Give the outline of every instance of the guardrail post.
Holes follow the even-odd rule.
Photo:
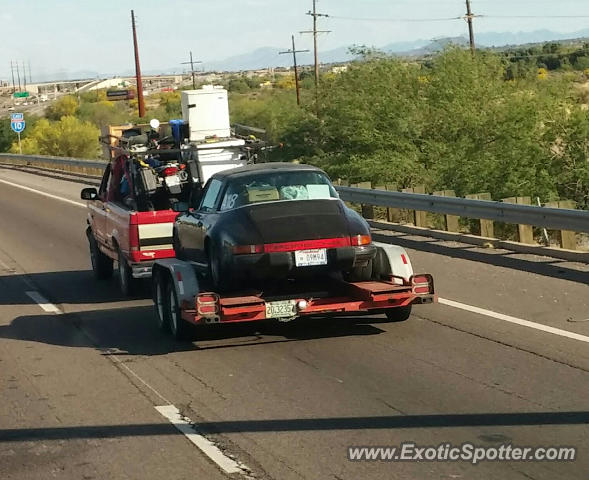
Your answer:
[[[397,208],[387,208],[387,221],[399,223],[401,220],[401,210]],[[397,183],[386,183],[386,190],[388,191],[395,192],[399,191]]]
[[[412,211],[413,221],[414,225],[418,227],[427,227],[427,212],[423,211]],[[424,194],[426,193],[425,189],[425,185],[420,185],[414,187],[406,188],[401,191],[404,193],[409,193]]]
[[[374,206],[370,205],[361,205],[361,212],[362,216],[366,219],[374,219]],[[372,189],[372,185],[371,182],[361,182],[352,186],[365,189]]]
[[[446,231],[451,232],[459,232],[459,217],[452,215],[445,215],[445,227]],[[436,196],[453,197],[457,197],[454,190],[444,190],[442,191],[437,191],[432,194]]]
[[[535,244],[533,234],[533,227],[529,225],[524,225],[520,224],[518,227],[519,242],[525,244]],[[503,202],[508,203],[523,205],[531,205],[531,197],[510,197],[502,200]]]
[[[480,227],[481,231],[480,235],[483,237],[494,238],[494,223],[492,220],[480,219]],[[466,195],[467,199],[481,200],[490,201],[492,200],[491,194],[487,192],[482,193]]]
[[[572,231],[564,230],[560,230],[560,244],[561,248],[569,250],[577,250],[577,244],[576,233]],[[569,200],[561,200],[563,201],[552,202],[546,203],[546,207],[558,208],[567,209],[576,209],[576,202]]]

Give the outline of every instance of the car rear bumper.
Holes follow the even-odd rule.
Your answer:
[[[278,252],[238,255],[233,256],[231,268],[235,274],[241,277],[249,277],[258,279],[265,278],[282,277],[288,274],[295,273],[299,274],[334,271],[348,271],[357,266],[363,266],[376,256],[377,248],[373,244],[364,246],[334,248],[327,250],[328,263],[324,266],[297,267],[295,263],[295,252]]]

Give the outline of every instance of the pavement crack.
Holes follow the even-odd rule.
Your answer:
[[[204,387],[215,394],[219,396],[222,400],[227,400],[227,397],[213,386],[209,384],[205,381],[184,367],[177,361],[170,362],[177,368],[195,380]]]

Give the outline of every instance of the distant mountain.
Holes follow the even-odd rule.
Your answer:
[[[279,55],[283,49],[276,47],[262,47],[251,52],[232,56],[222,60],[206,61],[203,66],[208,71],[239,71],[259,69],[271,67],[290,67],[292,63],[292,55]],[[578,38],[589,38],[589,28],[571,33],[563,33],[546,30],[539,30],[528,32],[485,32],[476,34],[476,40],[477,46],[490,47],[498,47],[555,41],[560,41]],[[467,45],[469,40],[466,36],[440,38],[431,40],[423,39],[392,43],[376,48],[387,53],[408,56],[419,56],[434,53],[441,50],[450,43],[461,45]],[[51,73],[40,72],[32,78],[36,82],[44,81],[107,78],[119,75],[132,76],[135,71],[129,70],[124,72],[110,73],[90,71],[68,71],[64,69]],[[343,46],[335,49],[320,52],[320,59],[323,64],[352,61],[355,57],[350,52],[350,46]],[[169,73],[180,73],[178,67],[144,70],[143,74],[150,75]],[[310,65],[313,61],[312,53],[302,53],[297,56],[298,62],[302,65]]]
[[[292,57],[288,55],[279,55],[280,48],[270,47],[262,47],[250,53],[233,56],[222,60],[205,63],[205,68],[209,70],[224,71],[233,71],[250,70],[271,67],[287,67],[292,65]],[[569,33],[563,33],[546,30],[540,30],[529,32],[492,32],[480,33],[475,36],[477,45],[487,47],[495,47],[533,43],[539,43],[553,40],[555,41],[589,37],[589,28],[575,32]],[[377,48],[388,53],[400,54],[413,56],[436,52],[442,49],[449,43],[467,45],[469,39],[465,36],[453,37],[430,40],[423,39],[412,41],[396,42]],[[331,50],[320,52],[321,63],[336,63],[349,61],[355,58],[349,51],[349,47],[341,47]],[[299,54],[298,59],[301,65],[312,63],[312,54]]]

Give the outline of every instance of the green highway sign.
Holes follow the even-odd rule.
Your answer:
[[[29,97],[29,92],[15,92],[13,95],[14,98],[25,98]]]

